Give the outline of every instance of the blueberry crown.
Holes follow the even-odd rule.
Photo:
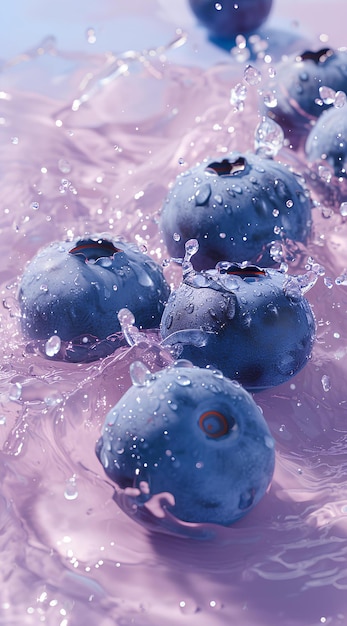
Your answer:
[[[69,250],[69,253],[75,255],[80,255],[84,256],[86,260],[96,260],[100,258],[107,257],[113,257],[117,253],[121,251],[120,249],[115,247],[111,241],[104,239],[92,240],[94,239],[84,239],[77,242],[76,246]]]

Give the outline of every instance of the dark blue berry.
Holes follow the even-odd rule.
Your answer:
[[[178,176],[162,208],[160,220],[160,224],[169,253],[173,257],[184,257],[185,242],[190,239],[197,239],[199,243],[199,251],[196,256],[194,265],[198,269],[207,269],[215,266],[218,261],[229,260],[237,262],[250,261],[267,265],[273,263],[268,252],[273,241],[287,238],[295,241],[306,242],[310,231],[311,221],[311,200],[302,179],[287,166],[277,161],[250,153],[233,152],[227,156],[205,159],[202,163]]]
[[[347,91],[347,51],[324,48],[317,51],[306,51],[299,55],[289,58],[278,65],[275,79],[270,82],[269,89],[273,91],[277,102],[276,106],[272,107],[267,110],[269,116],[280,124],[288,137],[292,139],[295,145],[299,144],[301,136],[306,136],[315,120],[320,116],[322,112],[331,106],[321,98],[320,88],[327,87],[335,91]]]
[[[189,4],[201,23],[207,27],[212,36],[223,39],[229,39],[234,37],[239,34],[247,34],[252,32],[259,28],[266,20],[270,12],[272,5],[272,0],[237,0],[218,0],[189,0]]]
[[[346,178],[347,158],[347,104],[339,108],[332,108],[324,112],[314,125],[307,138],[305,149],[308,160],[312,164],[326,163],[331,168],[334,175],[340,178]]]
[[[202,367],[209,365],[220,369],[224,375],[237,380],[248,389],[255,391],[281,384],[296,374],[307,362],[311,354],[315,333],[315,322],[309,303],[302,293],[304,285],[299,278],[289,276],[272,269],[262,269],[255,266],[242,266],[225,262],[220,264],[218,269],[199,273],[193,271],[187,274],[180,286],[171,294],[162,317],[161,332],[165,344],[175,347],[181,358],[188,359],[196,365]]]
[[[165,303],[169,294],[169,288],[163,276],[162,269],[147,255],[143,253],[134,245],[125,242],[96,237],[66,242],[56,242],[41,250],[26,267],[21,280],[19,294],[22,327],[26,336],[33,339],[47,339],[54,335],[67,342],[86,334],[101,340],[121,330],[117,314],[123,308],[129,309],[135,317],[135,323],[140,329],[158,327]]]
[[[130,487],[129,499],[141,510],[158,494],[163,494],[168,511],[181,521],[196,523],[214,523],[228,526],[243,516],[257,504],[268,488],[274,470],[274,442],[261,411],[252,398],[240,385],[227,379],[219,372],[192,367],[182,367],[179,361],[175,366],[159,371],[140,386],[133,385],[107,415],[101,437],[96,447],[96,453],[106,473],[126,493]],[[124,497],[119,497],[120,506],[124,505]],[[134,508],[129,507],[135,517]]]

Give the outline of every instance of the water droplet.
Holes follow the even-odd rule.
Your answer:
[[[324,104],[329,105],[333,104],[335,101],[336,94],[335,90],[329,87],[325,86],[321,86],[320,88],[319,86],[319,93],[320,97]]]
[[[209,183],[204,183],[206,184],[201,185],[195,194],[195,202],[197,206],[201,206],[206,205],[211,195],[211,187]]]
[[[19,382],[15,382],[17,383],[11,384],[9,394],[9,399],[15,401],[20,399],[22,392],[22,386]]]
[[[333,287],[334,283],[333,279],[329,277],[324,277],[324,285],[329,289],[331,289]]]
[[[263,118],[256,128],[255,133],[255,149],[258,154],[262,154],[269,157],[273,157],[276,156],[283,146],[284,140],[284,133],[280,125],[269,118]]]
[[[244,78],[246,82],[250,85],[254,86],[258,85],[261,81],[261,73],[258,69],[251,65],[247,65],[244,71]]]
[[[263,94],[264,105],[268,108],[275,108],[277,105],[277,100],[276,93],[273,91],[268,91],[264,93]]]
[[[88,28],[86,32],[87,41],[89,44],[93,44],[96,43],[96,36],[94,28]]]
[[[244,107],[244,102],[247,96],[247,90],[246,86],[241,83],[238,83],[235,87],[231,89],[230,96],[230,103],[234,108],[234,109],[238,111],[242,111]]]
[[[66,485],[64,493],[64,497],[68,500],[75,500],[78,496],[78,492],[76,480],[76,476],[74,475],[66,481]]]
[[[181,236],[180,234],[175,232],[173,235],[173,237],[174,241],[179,242],[181,240]]]
[[[71,172],[71,165],[69,161],[63,158],[58,161],[58,167],[61,173],[67,174]]]
[[[189,615],[190,615],[194,614],[198,612],[198,607],[195,601],[191,599],[187,599],[185,600],[181,600],[179,603],[180,610],[182,614]]]
[[[4,415],[0,415],[0,426],[2,426],[6,425],[6,417]]]
[[[340,205],[339,209],[340,213],[343,217],[346,217],[347,215],[347,202],[342,202]]]
[[[176,383],[180,386],[185,387],[191,385],[191,381],[190,378],[184,375],[178,375],[176,378]]]
[[[59,353],[61,346],[61,340],[59,336],[55,335],[52,335],[47,341],[45,345],[45,352],[48,357],[52,357]]]
[[[130,375],[133,385],[140,387],[148,386],[152,380],[153,381],[155,377],[151,373],[148,369],[145,364],[140,361],[135,361],[130,364]]]
[[[323,375],[321,379],[321,381],[324,392],[326,392],[330,391],[331,387],[331,383],[330,379],[328,375]]]
[[[39,209],[39,203],[35,201],[33,201],[32,203],[31,201],[30,208],[35,211]]]
[[[346,93],[342,91],[337,91],[335,95],[334,103],[334,107],[337,108],[341,108],[344,106],[345,106],[347,99]]]

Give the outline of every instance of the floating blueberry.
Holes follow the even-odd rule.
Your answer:
[[[142,385],[133,385],[107,415],[101,436],[96,447],[96,453],[107,475],[127,494],[141,510],[154,496],[171,494],[171,505],[166,505],[169,511],[181,521],[196,523],[214,523],[228,526],[243,516],[259,502],[270,484],[274,467],[274,442],[261,411],[252,398],[240,385],[227,379],[220,372],[181,365],[179,361],[175,365],[148,377]]]
[[[117,315],[122,308],[128,309],[133,313],[137,325],[141,328],[151,328],[158,327],[164,306],[169,294],[169,288],[163,276],[161,268],[148,256],[140,251],[135,245],[102,237],[96,238],[92,237],[71,242],[56,242],[41,250],[27,266],[22,277],[19,292],[22,327],[26,336],[33,339],[48,339],[53,336],[57,336],[65,342],[88,334],[101,340],[121,330]]]
[[[196,269],[207,269],[215,266],[218,261],[227,260],[238,262],[249,261],[266,265],[273,264],[268,250],[273,241],[286,238],[306,243],[310,230],[311,220],[311,200],[302,179],[287,166],[277,161],[251,153],[232,152],[229,156],[212,159],[205,159],[202,163],[180,175],[170,191],[161,211],[160,224],[169,253],[173,257],[183,257],[186,241],[193,238],[199,241],[199,251],[196,256],[195,265]]]
[[[215,0],[188,0],[192,10],[198,18],[200,22],[208,28],[212,36],[217,38],[228,39],[232,38],[239,34],[248,34],[259,28],[266,20],[270,12],[272,5],[272,0],[237,0],[220,0],[220,3]]]
[[[162,317],[161,332],[165,345],[175,347],[180,350],[179,355],[202,367],[209,365],[222,371],[224,375],[237,380],[248,389],[255,391],[281,384],[296,374],[306,363],[310,356],[315,335],[315,322],[310,306],[303,293],[310,286],[305,277],[291,277],[275,270],[224,262],[217,265],[217,269],[198,273],[193,271],[187,274],[178,288],[170,296]]]
[[[347,92],[347,51],[324,48],[317,51],[308,51],[284,61],[278,65],[276,75],[269,85],[269,90],[273,92],[273,98],[270,98],[271,106],[267,110],[268,115],[282,126],[286,136],[290,138],[295,146],[299,144],[301,136],[306,136],[315,120],[320,116],[323,111],[330,107],[333,103],[335,92]],[[330,97],[324,97],[328,93]]]
[[[308,160],[312,163],[325,163],[331,166],[334,175],[340,178],[346,178],[347,158],[347,104],[339,108],[332,108],[324,112],[314,125],[307,138],[305,149]]]

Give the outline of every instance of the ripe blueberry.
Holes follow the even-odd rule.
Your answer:
[[[311,218],[311,200],[301,178],[287,166],[270,158],[262,157],[252,153],[232,152],[229,156],[206,159],[200,164],[179,176],[170,191],[161,211],[160,224],[169,253],[172,257],[183,257],[185,244],[188,239],[197,239],[199,243],[199,251],[196,256],[194,265],[198,269],[207,269],[215,266],[218,261],[227,260],[238,262],[248,261],[260,263],[264,265],[273,264],[268,250],[273,241],[286,238],[305,243],[310,232]]]
[[[24,271],[20,284],[19,295],[22,327],[26,336],[33,339],[47,339],[54,335],[59,336],[61,340],[70,341],[82,335],[90,335],[102,340],[121,330],[117,315],[121,308],[127,308],[133,313],[137,326],[141,328],[151,328],[158,327],[165,302],[169,294],[169,288],[163,276],[161,268],[149,257],[132,244],[100,237],[95,237],[69,242],[55,242],[43,249],[33,258]]]
[[[214,523],[228,526],[243,516],[257,504],[268,488],[274,470],[274,442],[261,411],[252,398],[240,385],[211,370],[193,367],[183,367],[178,363],[153,375],[141,386],[133,385],[107,415],[101,436],[96,447],[96,453],[107,475],[123,490],[131,489],[129,496],[141,510],[157,494],[170,494],[174,498],[166,508],[179,520],[195,523]],[[118,500],[122,507],[122,497]]]
[[[161,324],[161,332],[165,344],[175,346],[181,358],[189,359],[195,365],[202,367],[209,365],[222,371],[224,375],[237,380],[248,389],[255,391],[281,384],[297,373],[306,363],[311,353],[315,334],[315,322],[309,303],[302,293],[303,289],[299,277],[291,277],[275,270],[224,262],[217,265],[217,269],[198,273],[193,271],[185,276],[182,283],[170,296],[164,311]]]
[[[307,138],[305,149],[308,160],[312,163],[324,162],[332,167],[334,175],[340,178],[346,178],[347,156],[347,105],[340,108],[332,108],[324,112],[314,125]]]
[[[202,24],[208,28],[212,36],[223,39],[229,39],[234,37],[239,34],[247,34],[259,28],[266,20],[270,12],[272,4],[272,0],[239,0],[236,2],[233,0],[220,0],[220,3],[213,0],[188,0],[191,8]]]
[[[274,81],[270,81],[269,88],[273,90],[277,104],[268,109],[268,115],[281,125],[286,135],[293,140],[293,144],[299,144],[301,136],[306,136],[315,120],[320,116],[323,111],[331,106],[330,102],[325,102],[321,95],[320,88],[329,88],[334,91],[347,91],[347,51],[324,48],[317,51],[307,51],[279,63]]]

